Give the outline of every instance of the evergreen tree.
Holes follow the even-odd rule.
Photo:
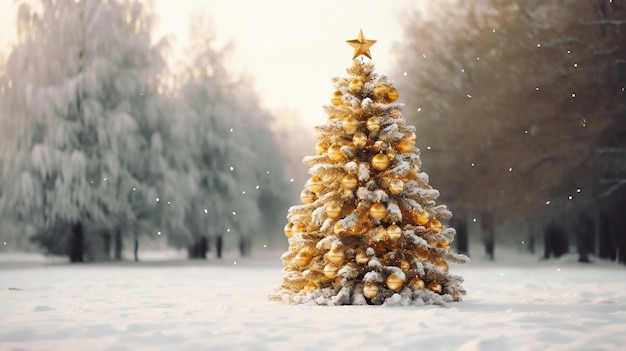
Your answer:
[[[358,58],[362,55],[371,58],[369,48],[375,41],[365,39],[361,31],[357,39],[348,41],[355,49],[353,65],[347,71],[348,77],[334,79],[335,91],[331,100],[333,106],[325,106],[329,122],[318,127],[317,155],[304,158],[311,176],[301,194],[303,205],[290,207],[285,233],[289,240],[289,249],[282,257],[284,265],[282,284],[270,297],[287,303],[348,304],[439,304],[460,299],[465,292],[461,284],[463,279],[448,272],[448,262],[463,263],[469,261],[466,256],[448,251],[456,230],[442,224],[453,215],[445,206],[435,204],[440,192],[430,186],[428,175],[422,171],[419,151],[415,146],[415,127],[406,124],[400,110],[402,105],[397,103],[398,93],[388,77],[375,73],[373,63]]]
[[[224,65],[229,49],[220,50],[216,49],[211,29],[197,17],[192,23],[190,40],[191,44],[178,87],[177,105],[186,126],[185,136],[186,146],[182,146],[190,158],[189,178],[193,188],[189,197],[189,207],[184,217],[187,232],[174,233],[167,239],[175,246],[189,248],[189,257],[205,258],[208,240],[216,240],[216,248],[220,257],[221,246],[217,242],[234,247],[238,245],[245,247],[242,251],[247,252],[253,238],[258,240],[281,227],[276,208],[284,209],[289,192],[281,172],[285,162],[282,151],[276,145],[276,137],[270,128],[273,116],[264,112],[249,82],[245,80],[235,81]]]
[[[164,116],[156,109],[159,105],[158,81],[163,65],[164,42],[151,44],[152,13],[138,1],[87,1],[42,1],[37,12],[23,2],[18,11],[18,43],[10,54],[2,80],[1,118],[9,121],[13,144],[2,156],[4,195],[2,199],[2,210],[14,214],[19,221],[37,224],[40,234],[36,237],[40,243],[55,242],[75,261],[83,260],[83,249],[90,233],[114,231],[118,234],[137,225],[153,205],[149,200],[158,196],[158,183],[151,177],[164,172],[162,132],[170,130]]]

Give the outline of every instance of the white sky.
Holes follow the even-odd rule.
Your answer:
[[[172,33],[181,43],[187,38],[191,14],[205,14],[213,21],[219,43],[233,42],[235,47],[230,64],[234,74],[243,74],[254,77],[255,87],[266,108],[273,110],[286,110],[296,112],[294,118],[301,118],[303,123],[313,126],[324,122],[326,118],[321,106],[328,104],[333,88],[330,78],[345,75],[345,71],[351,64],[353,50],[345,41],[356,38],[359,29],[363,29],[364,37],[378,41],[370,50],[378,73],[391,75],[396,53],[391,50],[394,44],[402,40],[402,30],[398,15],[423,2],[412,0],[377,1],[371,0],[347,0],[342,1],[322,0],[311,1],[289,0],[154,0],[159,21],[156,31],[157,37]],[[12,0],[0,0],[0,48],[6,55],[10,43],[15,40],[15,14],[17,8]]]

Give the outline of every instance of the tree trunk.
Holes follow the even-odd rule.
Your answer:
[[[69,243],[69,247],[68,254],[70,262],[74,263],[79,262],[83,262],[84,236],[82,222],[78,222],[72,226],[71,231],[72,231]]]
[[[544,242],[544,259],[548,259],[553,256],[557,258],[568,252],[569,248],[569,244],[567,235],[563,228],[555,223],[550,223],[545,227]]]
[[[139,261],[138,257],[139,241],[137,236],[135,236],[134,243],[134,248],[133,253],[134,251],[134,261],[137,262]]]
[[[208,240],[206,236],[202,236],[195,238],[194,243],[188,247],[188,259],[206,259],[206,253],[208,250]]]
[[[493,261],[494,260],[495,242],[495,236],[493,220],[490,214],[486,212],[482,212],[481,217],[481,223],[483,242],[485,246],[485,253],[488,258]]]
[[[595,252],[593,247],[594,243],[594,224],[591,218],[587,216],[585,211],[584,211],[578,215],[578,219],[575,223],[575,230],[577,251],[579,256],[578,261],[582,263],[590,263],[589,254]]]
[[[599,257],[605,259],[614,260],[616,259],[615,244],[612,239],[613,239],[613,234],[614,226],[612,222],[610,217],[605,213],[603,213],[600,218],[601,218],[599,225]]]
[[[103,252],[103,256],[104,260],[110,260],[111,256],[111,235],[110,231],[106,230],[106,231],[102,232]]]
[[[122,254],[123,246],[122,233],[120,228],[119,227],[115,229],[115,234],[114,241],[115,251],[114,258],[119,261],[122,260]]]
[[[528,236],[528,252],[532,255],[536,254],[535,253],[535,235],[534,233],[530,233]]]
[[[457,233],[455,238],[457,243],[457,252],[462,254],[469,255],[468,244],[468,234],[467,223],[465,218],[459,218],[454,221],[454,227]]]
[[[217,236],[216,241],[216,255],[218,259],[221,259],[222,257],[223,243],[223,239],[221,234]]]

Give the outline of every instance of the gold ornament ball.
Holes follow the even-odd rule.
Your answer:
[[[323,185],[323,181],[321,177],[317,176],[312,176],[308,181],[306,185],[306,189],[315,193],[319,192],[322,189]]]
[[[367,137],[364,133],[360,132],[357,132],[353,137],[353,144],[357,147],[362,147],[366,145],[367,143]]]
[[[372,117],[368,119],[366,123],[366,126],[369,131],[375,132],[379,130],[380,130],[381,125],[380,120],[378,117]]]
[[[444,271],[444,272],[448,272],[449,268],[447,263],[446,262],[442,260],[439,260],[435,262],[435,266],[441,267]]]
[[[378,153],[372,158],[371,163],[373,168],[380,171],[384,170],[388,167],[389,163],[389,159],[386,155],[382,153]]]
[[[305,286],[303,290],[308,293],[310,293],[316,290],[317,288],[316,284],[312,282],[308,282]]]
[[[338,273],[338,267],[335,265],[331,263],[330,263],[325,266],[323,271],[325,276],[329,279],[333,279],[337,277]]]
[[[418,213],[413,213],[414,220],[416,221],[418,225],[424,225],[428,223],[429,221],[429,213],[424,210]]]
[[[332,263],[337,264],[338,264],[342,263],[345,257],[345,255],[343,251],[338,247],[337,246],[333,246],[329,251],[326,256],[327,260]]]
[[[381,84],[377,84],[374,88],[373,93],[374,97],[378,99],[383,99],[386,95],[387,91],[387,87],[385,85]]]
[[[404,272],[405,272],[409,271],[411,267],[410,263],[406,260],[402,260],[400,263],[400,269]]]
[[[369,260],[369,258],[365,252],[360,252],[356,255],[355,259],[357,263],[363,265],[368,264]]]
[[[343,154],[339,145],[334,144],[330,146],[327,152],[328,157],[333,161],[338,161],[342,159],[343,158]]]
[[[357,129],[359,125],[359,121],[355,118],[351,116],[349,116],[342,122],[342,126],[345,131],[349,133],[353,132]]]
[[[430,228],[437,233],[441,231],[442,227],[442,223],[437,219],[435,218],[430,221]]]
[[[341,91],[337,90],[332,94],[331,101],[331,102],[334,106],[338,106],[343,104],[342,97],[343,95]]]
[[[314,193],[307,189],[305,189],[301,192],[300,197],[301,201],[306,204],[312,203],[314,201],[315,197]]]
[[[386,282],[387,287],[392,290],[397,290],[401,288],[404,282],[404,281],[399,278],[394,272],[387,277]]]
[[[408,140],[404,139],[397,145],[396,150],[401,153],[411,153],[413,150],[413,144]]]
[[[388,89],[387,94],[386,94],[389,101],[392,102],[396,101],[399,97],[399,93],[396,88],[392,87]]]
[[[305,224],[301,222],[298,222],[294,224],[292,228],[292,232],[295,234],[296,233],[302,233],[306,231],[306,226]]]
[[[410,282],[411,287],[412,286],[414,286],[420,289],[424,289],[425,287],[425,283],[420,279],[416,279],[418,278],[414,279]]]
[[[293,236],[293,232],[292,227],[293,229],[293,223],[289,222],[284,227],[284,232],[287,237],[290,238]]]
[[[325,153],[327,149],[327,145],[325,143],[321,142],[317,142],[315,146],[316,153],[319,155],[321,155]]]
[[[460,301],[461,297],[461,294],[457,292],[455,292],[451,294],[453,301]]]
[[[446,240],[442,240],[437,242],[436,241],[436,246],[440,248],[445,248],[443,249],[449,250],[451,245],[450,246],[450,242]]]
[[[404,182],[400,179],[395,179],[391,180],[388,186],[389,191],[393,194],[397,194],[401,193],[404,189]]]
[[[350,81],[349,86],[350,90],[354,92],[357,91],[361,90],[363,86],[363,82],[359,79],[357,78],[355,78]]]
[[[325,209],[326,213],[328,217],[334,219],[338,218],[341,214],[342,208],[340,205],[333,201],[328,204]]]
[[[369,212],[371,217],[378,220],[384,218],[386,214],[386,208],[384,204],[380,203],[376,203],[371,207]]]
[[[298,266],[303,267],[304,267],[309,264],[311,260],[311,256],[309,252],[305,251],[299,251],[295,258],[295,262]]]
[[[436,293],[441,294],[442,290],[442,288],[441,284],[434,282],[428,286],[428,289]]]
[[[363,294],[365,298],[371,299],[377,296],[378,292],[378,289],[376,285],[372,283],[366,283],[363,288]]]
[[[401,237],[402,231],[400,227],[397,225],[393,224],[387,228],[387,235],[388,235],[390,239],[394,241],[399,239]]]
[[[358,185],[358,180],[356,176],[352,174],[346,174],[342,179],[342,186],[346,189],[351,190],[355,189]]]

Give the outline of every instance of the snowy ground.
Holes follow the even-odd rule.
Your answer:
[[[451,304],[446,308],[433,306],[419,307],[347,306],[334,307],[286,306],[267,300],[266,296],[280,281],[281,266],[276,253],[267,252],[254,258],[201,262],[159,262],[73,265],[35,261],[17,264],[11,259],[0,259],[0,350],[116,350],[384,350],[626,350],[626,267],[609,264],[579,265],[571,259],[548,262],[530,261],[521,266],[517,264],[474,262],[465,266],[452,266],[451,271],[465,277],[468,295],[463,302]]]

